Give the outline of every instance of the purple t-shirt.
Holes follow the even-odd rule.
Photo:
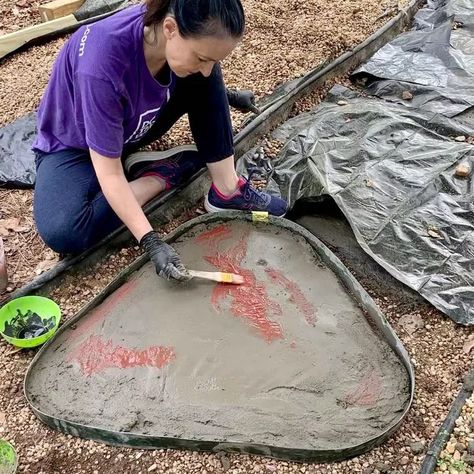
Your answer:
[[[61,51],[55,63],[49,83],[38,111],[38,135],[32,149],[48,152],[60,151],[68,148],[91,149],[107,157],[120,158],[124,144],[138,142],[155,122],[160,110],[169,99],[175,76],[171,73],[167,84],[159,84],[150,72],[145,61],[143,38],[143,5],[133,6],[96,23],[80,28],[69,40]]]

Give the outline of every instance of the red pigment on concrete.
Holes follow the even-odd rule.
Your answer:
[[[348,405],[369,406],[374,406],[382,390],[382,380],[379,372],[375,370],[371,370],[365,374],[358,385],[351,391],[347,394],[344,400]]]
[[[290,293],[290,301],[292,301],[303,314],[306,320],[311,326],[315,326],[316,321],[315,310],[313,304],[309,302],[298,286],[294,282],[290,280],[279,270],[271,268],[266,268],[265,271],[272,281],[283,287],[286,291]]]
[[[69,360],[78,363],[83,374],[87,376],[100,373],[109,368],[155,367],[160,369],[176,357],[173,348],[161,346],[153,346],[142,350],[125,348],[121,346],[113,344],[111,339],[106,340],[100,336],[92,335],[87,339],[74,351]]]
[[[73,331],[69,331],[68,335],[68,339],[76,339],[80,336],[85,335],[96,325],[101,322],[105,321],[106,318],[112,311],[130,292],[134,290],[138,283],[135,279],[127,282],[115,291],[109,296],[87,317],[83,321],[79,322],[77,328]]]
[[[211,302],[215,310],[219,312],[221,308],[220,302],[228,297],[232,298],[230,311],[236,316],[244,319],[259,332],[262,337],[268,342],[283,338],[283,332],[280,324],[268,318],[270,313],[281,316],[282,312],[281,308],[277,303],[270,301],[264,282],[258,282],[254,273],[250,270],[242,268],[241,264],[247,252],[247,242],[248,232],[244,233],[237,245],[223,252],[218,251],[218,244],[232,236],[231,228],[227,225],[220,225],[209,231],[199,235],[195,241],[201,243],[207,243],[215,255],[206,256],[205,259],[220,271],[236,273],[244,277],[244,283],[240,285],[217,284],[211,296]]]
[[[202,233],[196,237],[195,241],[199,243],[206,243],[210,240],[216,243],[220,241],[231,237],[231,231],[229,226],[225,224],[222,224],[206,232]]]

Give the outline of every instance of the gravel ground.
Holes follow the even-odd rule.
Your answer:
[[[41,20],[38,9],[38,6],[46,2],[34,0],[18,0],[14,1],[8,0],[0,0],[0,36],[40,22]]]
[[[413,407],[397,433],[384,445],[356,459],[329,465],[296,464],[243,455],[224,455],[173,451],[173,450],[142,451],[114,448],[60,434],[43,426],[28,409],[21,390],[23,377],[35,351],[24,351],[14,354],[4,341],[0,345],[0,435],[14,443],[20,454],[20,473],[90,473],[96,471],[101,474],[114,473],[119,469],[126,473],[169,472],[183,473],[224,472],[237,473],[300,472],[328,474],[351,473],[416,473],[423,458],[423,452],[446,415],[472,359],[463,349],[468,340],[469,330],[457,326],[425,303],[407,313],[405,303],[375,294],[369,287],[369,291],[383,310],[399,335],[414,361],[416,369],[416,395]],[[61,306],[67,320],[89,299],[97,293],[137,256],[138,248],[124,249],[88,271],[75,277],[68,277],[62,286],[53,292],[52,296]],[[415,333],[406,332],[401,316],[421,318],[422,323]],[[182,217],[186,219],[202,212],[199,208]],[[172,222],[164,232],[168,231],[180,222]]]
[[[466,402],[459,417],[456,422],[456,425],[450,439],[439,456],[438,468],[436,469],[436,473],[447,473],[451,474],[464,473],[474,473],[474,393]]]
[[[243,0],[247,16],[247,32],[242,43],[223,64],[227,84],[231,87],[252,88],[258,97],[271,92],[278,84],[299,76],[322,62],[335,57],[359,43],[376,30],[395,13],[392,0],[334,0],[322,3],[318,0],[305,0],[303,4],[296,0],[281,2],[274,0],[255,1]],[[65,37],[26,50],[0,62],[0,100],[2,107],[0,114],[0,125],[10,122],[37,107],[48,79],[52,65],[58,51],[65,41]],[[1,21],[6,25],[16,24],[15,16],[5,13],[15,8],[15,1],[0,0],[0,13],[5,12]],[[376,19],[387,11],[391,13],[380,19]]]

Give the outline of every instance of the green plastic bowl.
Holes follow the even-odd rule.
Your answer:
[[[18,462],[16,452],[11,444],[4,440],[0,439],[0,474],[14,474],[17,470],[17,466]]]
[[[15,299],[3,306],[0,310],[0,333],[6,341],[17,347],[26,348],[32,348],[43,344],[52,337],[58,328],[61,317],[61,311],[59,307],[53,300],[39,296],[28,296]],[[27,339],[20,339],[7,336],[3,332],[5,329],[5,323],[11,321],[17,313],[18,308],[24,314],[29,310],[36,312],[41,318],[50,317],[55,317],[55,326],[48,332],[38,337]]]

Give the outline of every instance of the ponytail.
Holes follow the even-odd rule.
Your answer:
[[[240,0],[146,0],[146,12],[144,16],[144,25],[149,26],[156,25],[162,22],[167,15],[173,16],[177,23],[180,35],[184,37],[217,36],[227,35],[238,38],[243,35],[245,27],[245,17],[243,8]]]

